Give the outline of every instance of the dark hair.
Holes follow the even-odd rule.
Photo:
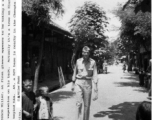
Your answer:
[[[144,101],[138,106],[136,114],[136,120],[151,120],[151,102],[145,101]]]
[[[35,94],[37,98],[38,97],[41,96],[41,91],[40,90],[36,90]]]
[[[43,90],[39,90],[41,89],[35,91],[37,92],[35,93],[36,95],[36,97],[43,96]]]
[[[22,81],[27,81],[25,80],[33,81],[32,77],[29,75],[26,74],[22,76]]]
[[[40,89],[36,90],[36,94],[35,92],[36,96],[37,97],[41,96],[46,97],[44,94],[44,91],[42,86]],[[46,88],[47,88],[47,87],[46,86]]]
[[[22,91],[25,91],[25,83],[28,82],[29,82],[29,85],[30,83],[33,87],[33,81],[29,78],[27,77],[23,79],[22,84]]]

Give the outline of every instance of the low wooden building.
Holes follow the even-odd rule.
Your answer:
[[[74,39],[73,38],[70,32],[69,32],[55,23],[54,22],[50,22],[45,31],[45,37],[43,53],[42,66],[44,67],[41,67],[40,71],[43,71],[45,74],[45,76],[52,75],[58,75],[58,73],[57,69],[60,65],[62,67],[64,74],[67,70],[67,65],[70,64],[71,59],[73,51],[71,50],[73,49],[72,44]],[[30,18],[23,14],[22,19],[23,22],[22,27],[22,57],[23,69],[24,67],[24,63],[28,61],[32,70],[32,74],[34,74],[35,67],[37,62],[40,51],[41,40],[42,38],[42,34],[40,29],[37,29],[33,30],[32,26],[30,23]]]

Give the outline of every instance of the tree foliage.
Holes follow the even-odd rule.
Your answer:
[[[140,11],[145,12],[151,12],[151,0],[128,0],[124,6],[123,7],[124,10],[127,6],[132,5],[136,6],[135,7],[134,12],[135,10],[135,14],[136,13]]]
[[[39,26],[41,25],[44,26],[44,24],[49,24],[53,16],[59,17],[58,16],[63,14],[64,13],[63,6],[61,3],[61,0],[22,0],[22,11],[26,13],[30,18],[31,16],[32,22],[32,24],[36,24],[34,25]]]
[[[87,45],[91,47],[93,51],[100,48],[100,47],[104,47],[107,43],[107,38],[104,34],[105,30],[106,32],[107,23],[108,25],[106,14],[104,10],[96,4],[91,2],[85,2],[83,6],[77,8],[77,9],[74,14],[69,23],[69,27],[71,32],[75,37],[74,48],[75,46],[72,61],[78,49],[82,48],[85,45]]]
[[[94,51],[94,56],[96,56],[96,57],[101,59],[104,60],[104,59],[109,60],[114,58],[115,56],[115,50],[113,45],[112,47],[109,43],[109,45],[105,47],[102,47]]]
[[[33,91],[35,92],[36,91],[38,86],[39,72],[43,55],[43,51],[45,35],[45,31],[47,27],[47,26],[51,21],[53,16],[58,16],[63,14],[64,12],[63,7],[61,1],[62,0],[22,0],[22,12],[26,14],[26,15],[30,17],[31,21],[30,25],[33,29],[33,33],[33,34],[37,34],[34,31],[39,30],[41,30],[42,36],[41,34],[40,49],[38,58],[38,62],[35,70],[34,85]],[[24,18],[23,19],[24,21]]]
[[[122,24],[120,30],[121,30],[120,34],[119,43],[119,47],[123,52],[133,50],[135,51],[140,49],[138,48],[142,45],[145,49],[147,49],[150,42],[151,34],[151,16],[149,12],[144,12],[146,13],[141,12],[141,11],[137,13],[134,12],[135,7],[133,6],[126,7],[124,11],[121,6],[120,6],[118,10],[116,10],[115,14],[119,17]]]
[[[101,44],[97,44],[95,43],[100,43],[105,41],[106,37],[104,34],[105,31],[108,23],[107,20],[106,14],[105,13],[97,4],[90,2],[85,2],[83,6],[78,8],[75,12],[75,14],[71,19],[69,23],[70,25],[70,29],[73,34],[76,38],[76,42],[80,42],[81,44],[90,43],[90,45],[95,47],[95,45],[97,46]]]

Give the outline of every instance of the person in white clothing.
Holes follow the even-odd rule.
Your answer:
[[[53,111],[52,104],[53,104],[51,99],[48,95],[48,91],[49,93],[48,88],[49,87],[41,87],[37,92],[37,105],[38,109],[37,114],[38,112],[37,117],[37,119],[40,120],[53,120]]]
[[[107,67],[108,65],[106,60],[104,60],[103,66],[103,70],[107,75]]]

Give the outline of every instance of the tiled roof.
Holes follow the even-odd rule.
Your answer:
[[[50,24],[51,25],[56,28],[62,31],[67,33],[68,34],[72,36],[70,32],[57,24],[55,22],[51,21]]]

